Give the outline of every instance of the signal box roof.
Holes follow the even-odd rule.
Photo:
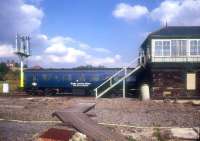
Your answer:
[[[173,38],[177,37],[182,38],[191,38],[200,37],[200,26],[168,26],[164,27],[156,31],[151,33],[148,37],[155,38],[163,38],[168,37]]]
[[[149,34],[142,44],[141,47],[142,48],[146,50],[146,49],[148,45],[146,44],[150,44],[150,40],[153,39],[196,39],[194,38],[200,39],[200,26],[166,26],[162,28]]]

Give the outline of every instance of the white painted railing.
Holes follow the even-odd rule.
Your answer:
[[[142,64],[141,62],[142,58],[141,57],[137,57],[139,58],[134,59],[130,64],[125,67],[124,67],[114,74],[108,79],[96,88],[94,89],[96,98],[100,98],[101,97],[117,85],[122,82],[123,82],[123,97],[125,97],[125,79],[131,75],[135,72],[140,68],[141,68]],[[129,68],[133,68],[132,70],[128,72],[127,69]]]

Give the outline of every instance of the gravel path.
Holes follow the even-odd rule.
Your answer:
[[[147,102],[143,102],[133,99],[124,99],[120,98],[106,99],[100,99],[96,101],[93,97],[73,97],[69,96],[59,97],[33,97],[29,96],[11,97],[0,97],[0,119],[14,120],[39,121],[57,121],[58,119],[51,116],[52,113],[58,110],[62,110],[73,105],[77,103],[88,102],[96,102],[96,108],[89,112],[96,115],[95,120],[102,123],[126,124],[127,125],[150,127],[154,126],[175,127],[200,127],[200,106],[192,106],[192,104],[187,104],[167,103],[151,101]],[[23,141],[33,140],[33,137],[38,133],[51,127],[60,126],[60,123],[21,123],[4,121],[0,121],[0,141],[13,141],[13,139],[17,141]]]
[[[55,123],[22,123],[12,122],[0,121],[0,141],[31,141],[35,139],[39,133],[51,127],[54,127],[55,125]]]
[[[95,111],[98,116],[98,121],[108,123],[123,124],[146,127],[147,126],[162,126],[167,127],[171,126],[178,127],[200,127],[200,106],[193,106],[190,104],[184,104],[168,103],[149,101],[150,102],[133,101],[130,99],[111,99],[113,100],[107,99],[98,100]]]

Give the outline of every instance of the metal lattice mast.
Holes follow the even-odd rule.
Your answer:
[[[17,33],[16,38],[15,54],[19,57],[20,61],[20,86],[19,84],[20,88],[22,88],[24,87],[24,60],[30,56],[30,37],[28,36],[19,36]]]

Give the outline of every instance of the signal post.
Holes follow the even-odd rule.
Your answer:
[[[22,88],[24,87],[24,60],[30,56],[30,37],[28,36],[19,36],[17,33],[16,38],[15,54],[19,57],[20,61],[20,83],[19,87]]]

